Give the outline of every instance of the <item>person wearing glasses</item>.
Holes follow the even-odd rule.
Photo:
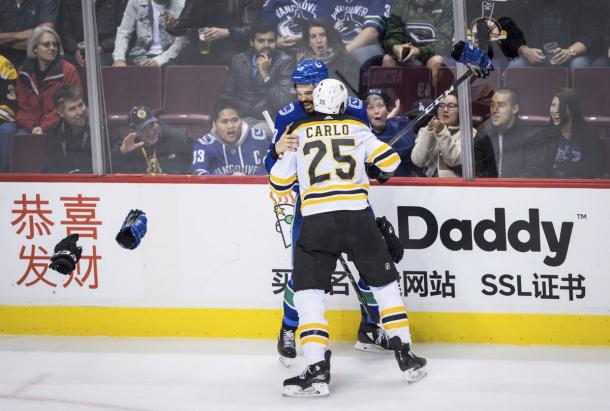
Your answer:
[[[438,106],[437,115],[431,119],[427,126],[420,129],[416,138],[414,147],[411,153],[411,160],[417,165],[423,168],[426,176],[431,177],[435,176],[442,177],[461,177],[461,148],[459,124],[458,99],[456,94],[449,94]],[[473,128],[473,135],[477,132]]]
[[[58,33],[54,30],[45,26],[38,26],[32,32],[27,45],[27,58],[19,69],[19,75],[16,86],[18,109],[16,119],[20,129],[17,134],[44,134],[49,128],[60,120],[52,95],[63,85],[72,85],[76,87],[82,92],[83,88],[79,76],[75,67],[63,59],[63,48]]]

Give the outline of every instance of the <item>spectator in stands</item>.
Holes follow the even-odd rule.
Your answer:
[[[15,86],[18,75],[16,70],[12,63],[0,54],[0,172],[8,172],[11,152],[11,143],[13,135],[17,132],[16,116],[17,108],[16,90]]]
[[[102,66],[110,66],[113,62],[112,55],[113,54],[117,28],[121,23],[122,17],[124,13],[127,0],[96,0],[94,3],[98,42],[98,52],[100,55],[100,61]],[[73,64],[77,64],[81,66],[85,66],[85,58],[84,51],[78,48],[78,44],[84,40],[82,0],[61,0],[59,14],[59,31],[65,51],[65,58]]]
[[[403,129],[409,125],[410,120],[406,117],[396,115],[400,108],[398,99],[396,106],[392,108],[392,103],[390,97],[384,89],[369,89],[365,97],[365,101],[367,113],[372,130],[379,140],[387,143]],[[401,159],[401,163],[394,173],[395,176],[415,176],[420,174],[418,169],[411,160],[411,152],[413,149],[415,138],[413,132],[409,132],[395,143],[393,145],[394,150],[398,153]]]
[[[526,44],[519,47],[519,57],[510,63],[510,67],[537,65],[566,65],[572,68],[590,66],[594,56],[599,55],[603,45],[604,26],[607,22],[603,3],[596,0],[568,1],[540,0],[538,1],[519,1],[514,3],[512,16],[525,35]],[[555,42],[557,47],[548,51],[545,57],[544,46]]]
[[[277,47],[288,54],[295,55],[298,51],[298,43],[303,38],[304,26],[308,21],[321,18],[320,11],[321,5],[323,1],[319,0],[268,0],[264,2],[260,15],[261,20],[274,25],[278,34]]]
[[[543,177],[543,166],[542,161],[544,148],[539,138],[536,138],[536,131],[518,118],[519,106],[519,101],[517,92],[511,89],[501,89],[496,91],[492,97],[490,109],[491,117],[477,133],[474,139],[475,172],[477,177],[502,177],[506,178],[529,177]]]
[[[198,139],[193,146],[193,160],[192,169],[194,174],[203,175],[265,175],[266,171],[263,162],[263,158],[267,151],[270,140],[265,131],[250,127],[242,121],[235,105],[231,102],[221,100],[215,107],[213,115],[214,126],[211,132]]]
[[[44,171],[48,173],[92,173],[91,141],[89,125],[88,109],[83,99],[81,92],[77,87],[70,85],[63,85],[52,96],[61,120],[49,129],[45,138],[45,157],[46,161]]]
[[[117,30],[115,45],[113,54],[114,66],[136,65],[141,66],[162,66],[177,58],[187,41],[185,36],[174,37],[166,31],[165,26],[166,15],[168,14],[174,17],[180,15],[184,5],[184,0],[128,0],[124,15],[120,25]],[[130,40],[135,33],[135,46],[130,49]]]
[[[349,84],[350,88],[356,89],[359,84],[359,63],[352,57],[347,52],[338,32],[327,23],[320,20],[311,20],[305,23],[304,30],[305,35],[301,43],[300,51],[296,54],[298,62],[306,59],[323,61],[327,66],[330,77],[338,79]],[[339,77],[337,73],[338,71],[343,78]]]
[[[117,141],[114,150],[113,172],[120,173],[157,175],[162,174],[190,174],[190,170],[192,147],[192,141],[183,128],[171,127],[160,123],[149,108],[144,106],[135,106],[129,111],[128,118],[131,132]]]
[[[412,161],[417,165],[424,168],[426,176],[431,177],[435,176],[442,177],[458,177],[462,176],[461,167],[461,144],[459,118],[459,107],[457,94],[453,93],[444,98],[438,106],[437,115],[430,120],[427,125],[419,130],[411,156]],[[473,137],[477,131],[473,129]]]
[[[58,0],[2,0],[0,3],[0,52],[8,59],[12,62],[15,67],[19,67],[27,57],[26,49],[28,40],[34,28],[40,25],[46,26],[50,28],[54,28],[57,21],[58,12],[57,8]]]
[[[45,26],[38,26],[33,31],[28,41],[27,54],[28,58],[19,69],[19,75],[16,88],[18,105],[17,122],[21,129],[18,134],[44,134],[49,127],[60,120],[52,96],[63,85],[73,85],[82,90],[81,82],[75,67],[63,59],[63,48],[59,36],[55,30]]]
[[[267,110],[272,114],[292,101],[291,89],[292,90],[291,74],[295,64],[294,59],[283,52],[276,49],[276,34],[274,25],[265,22],[256,24],[253,30],[250,43],[251,47],[248,51],[236,55],[232,60],[227,79],[223,87],[222,97],[233,101],[243,120],[252,127],[271,132],[262,118],[262,111]]]
[[[320,3],[319,19],[330,22],[340,34],[348,52],[361,64],[376,56],[384,55],[381,44],[385,34],[388,22],[390,5],[394,0],[326,0]]]
[[[184,8],[178,18],[167,15],[166,26],[167,31],[174,36],[185,35],[190,39],[189,43],[183,50],[178,60],[180,64],[216,64],[229,65],[233,56],[247,49],[252,27],[258,18],[260,7],[255,0],[228,0],[217,2],[194,0],[186,0]],[[209,44],[207,48],[201,48],[199,29],[204,29],[205,42]]]
[[[455,65],[455,61],[450,56],[453,33],[453,17],[451,0],[398,0],[392,5],[387,33],[383,41],[385,52],[383,66],[394,67],[400,65],[419,66],[424,65],[431,69],[433,86],[436,86],[440,67],[445,64]]]
[[[541,135],[545,144],[545,176],[552,178],[580,178],[584,179],[600,177],[603,170],[603,148],[597,134],[597,130],[585,121],[582,112],[582,106],[580,98],[573,89],[567,88],[562,90],[553,97],[550,107],[551,124],[541,131]]]

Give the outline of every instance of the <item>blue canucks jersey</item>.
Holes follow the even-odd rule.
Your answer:
[[[192,168],[193,174],[204,175],[231,175],[235,173],[241,173],[247,175],[266,175],[263,166],[263,157],[268,150],[269,139],[265,131],[249,127],[243,122],[242,129],[242,134],[239,140],[233,144],[223,142],[214,130],[197,140],[193,146],[193,159]]]
[[[394,176],[406,177],[411,176],[421,175],[420,169],[411,161],[411,153],[415,144],[415,136],[412,130],[395,142],[392,148],[397,152],[401,159],[401,163],[395,171]],[[378,139],[386,143],[387,143],[402,130],[408,126],[411,121],[406,117],[399,116],[387,120],[385,129],[380,133],[374,133]]]
[[[279,110],[275,118],[275,128],[272,142],[269,148],[269,150],[273,149],[273,145],[284,133],[290,124],[310,114],[305,111],[300,103],[296,101]],[[345,114],[359,119],[368,125],[369,123],[366,107],[362,100],[350,96],[348,99],[348,103]],[[268,173],[276,162],[276,160],[267,152],[265,159],[265,167]]]
[[[304,24],[309,20],[318,18],[318,11],[320,0],[266,0],[262,7],[260,15],[260,19],[276,25],[278,36],[295,37],[301,38]]]
[[[319,18],[332,24],[336,30],[340,33],[342,39],[345,44],[350,42],[366,27],[373,27],[382,35],[384,35],[389,17],[390,11],[390,7],[394,0],[336,0],[334,1],[325,1],[324,5],[321,9]]]

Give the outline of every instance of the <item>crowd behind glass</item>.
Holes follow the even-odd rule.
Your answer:
[[[160,107],[148,107],[145,97],[114,117],[104,112],[107,172],[137,174],[265,175],[264,156],[281,154],[291,140],[286,136],[275,135],[262,113],[266,110],[271,116],[292,104],[310,105],[310,98],[294,82],[293,74],[298,64],[310,60],[324,62],[330,77],[340,79],[366,107],[371,129],[382,140],[389,141],[452,83],[456,64],[450,53],[454,37],[453,1],[445,0],[95,0],[94,5],[99,59],[104,74],[104,95],[129,87],[130,79],[152,74],[150,88],[163,92]],[[467,120],[472,128],[476,177],[579,178],[607,178],[610,174],[610,24],[610,2],[603,0],[511,0],[500,2],[470,0],[466,1],[467,40],[488,49],[496,70],[494,82],[471,83],[473,118]],[[85,68],[89,60],[85,52],[81,0],[5,0],[0,3],[0,172],[92,173],[91,142]],[[403,162],[395,175],[417,177],[461,177],[459,97],[454,93],[446,97],[432,114],[394,145]],[[210,109],[184,109],[171,113],[169,102],[188,98]],[[194,76],[186,91],[172,82],[186,73]],[[410,81],[419,84],[409,96],[403,93]],[[36,157],[33,170],[24,170],[23,164]],[[105,110],[111,111],[109,98]]]

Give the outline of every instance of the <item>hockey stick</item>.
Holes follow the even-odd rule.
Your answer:
[[[355,95],[355,96],[359,96],[358,90],[356,90],[350,82],[337,70],[335,70],[335,72],[340,79]]]
[[[408,133],[413,129],[426,117],[433,111],[435,107],[439,105],[447,96],[457,89],[457,87],[469,78],[473,74],[470,70],[465,73],[452,84],[444,93],[439,96],[427,107],[421,112],[419,116],[408,124],[408,126],[403,129],[398,133],[387,143],[389,146],[393,146],[396,142]]]
[[[345,260],[341,254],[339,260],[348,277],[349,280],[353,287],[357,297],[360,303],[368,317],[377,324],[379,324],[379,316],[371,312],[370,308],[356,282],[354,277]]]

